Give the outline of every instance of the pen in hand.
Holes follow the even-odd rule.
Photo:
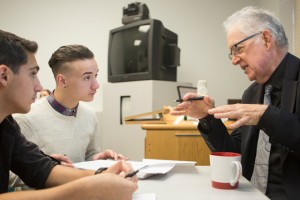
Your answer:
[[[129,178],[132,177],[137,174],[140,170],[148,167],[148,165],[145,165],[141,167],[140,168],[129,173],[125,176],[125,178]]]
[[[131,172],[126,175],[125,178],[129,178],[134,176],[135,175],[139,172],[139,170],[135,170]]]
[[[200,96],[198,97],[190,98],[187,100],[186,101],[200,100],[203,100],[204,98],[204,96]],[[173,101],[178,102],[182,103],[184,101],[185,100],[181,99],[178,99]]]

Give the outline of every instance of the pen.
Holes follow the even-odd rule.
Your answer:
[[[135,175],[139,172],[139,170],[135,170],[131,172],[126,175],[125,178],[133,177]]]
[[[187,101],[199,100],[203,100],[204,98],[204,96],[198,96],[200,97],[189,98]],[[178,99],[173,101],[178,102],[180,102],[181,103],[185,100],[181,99]]]

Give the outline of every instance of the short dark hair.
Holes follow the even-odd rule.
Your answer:
[[[66,63],[78,60],[89,59],[95,58],[94,57],[94,55],[92,51],[91,51],[86,47],[82,45],[68,45],[66,46],[62,46],[53,53],[48,63],[55,77],[58,73],[59,73],[65,70],[66,70],[67,66],[64,64]]]
[[[28,52],[32,53],[36,53],[37,49],[38,49],[38,45],[35,41],[31,41],[20,37],[14,34],[4,31],[0,30],[0,64],[3,64],[9,67],[15,74],[19,72],[20,66],[26,63],[28,58],[27,54]]]

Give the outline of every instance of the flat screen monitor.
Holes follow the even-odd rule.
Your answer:
[[[180,50],[177,45],[178,41],[178,37],[177,34],[165,28],[160,20],[148,19],[127,24],[123,26],[110,31],[109,41],[108,62],[108,82],[115,82],[134,81],[143,80],[158,80],[177,81],[177,68],[180,64]]]
[[[182,99],[183,98],[185,94],[190,93],[197,93],[197,89],[196,87],[184,86],[177,86],[178,95],[179,99]]]

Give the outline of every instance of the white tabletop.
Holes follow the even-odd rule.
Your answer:
[[[210,170],[209,166],[177,166],[165,175],[155,175],[143,180],[139,180],[138,184],[139,186],[137,193],[156,193],[156,200],[201,200],[199,199],[208,200],[252,200],[267,200],[268,198],[254,187],[252,185],[248,180],[243,177],[240,180],[239,188],[232,190],[225,190],[212,188],[210,178]]]

